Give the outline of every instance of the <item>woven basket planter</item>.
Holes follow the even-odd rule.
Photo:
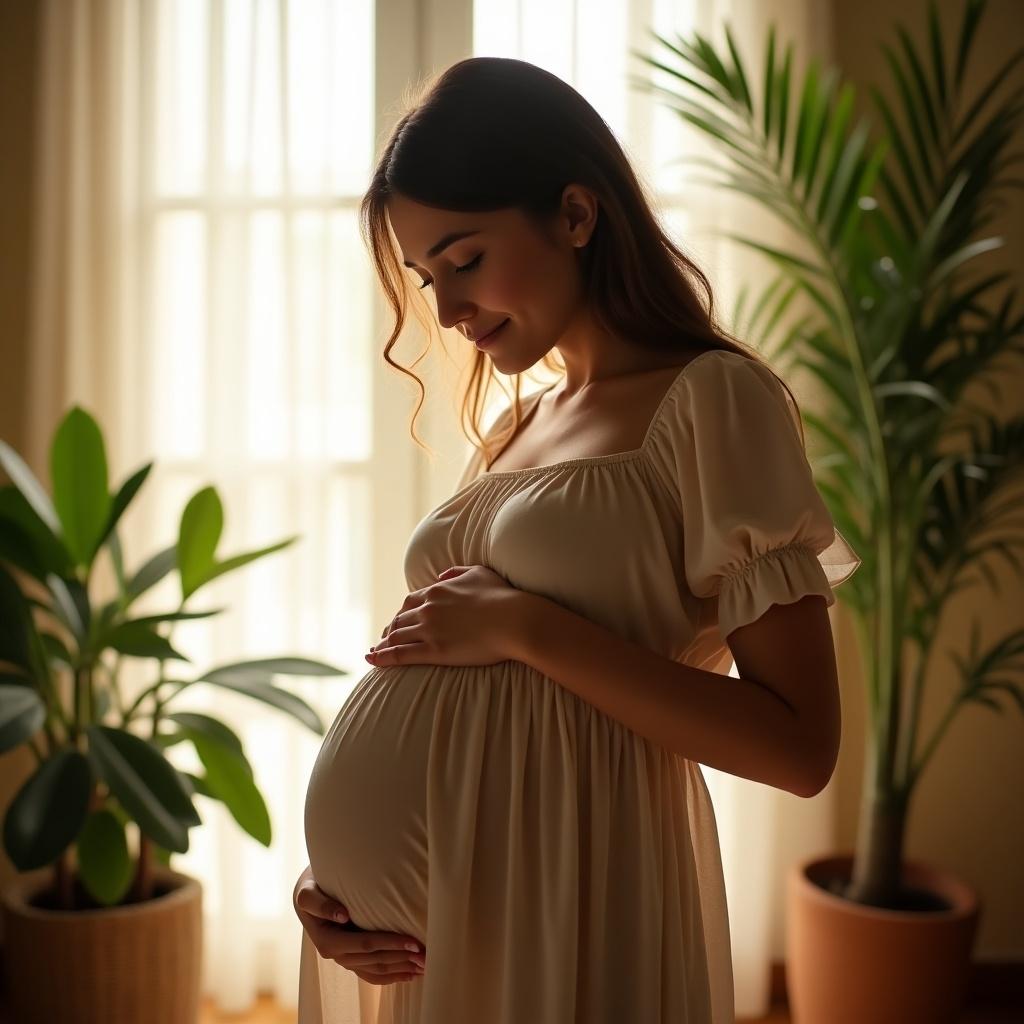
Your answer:
[[[28,1024],[195,1024],[198,1016],[202,943],[202,886],[197,880],[154,864],[154,898],[144,902],[94,910],[66,911],[43,909],[34,903],[49,881],[16,879],[3,890],[5,984],[14,1022]]]

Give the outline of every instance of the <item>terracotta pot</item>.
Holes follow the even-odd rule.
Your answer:
[[[51,910],[35,905],[37,895],[50,886],[50,880],[16,878],[2,892],[4,920],[4,956],[8,1001],[19,1024],[195,1024],[199,1008],[202,928],[202,889],[199,881],[156,864],[152,868],[156,895],[148,901],[113,907],[75,911]]]
[[[859,904],[839,896],[851,878],[853,854],[813,858],[794,865],[787,875],[786,985],[793,1024],[957,1024],[961,1019],[971,964],[971,955],[979,917],[980,900],[974,890],[948,872],[921,862],[903,861],[902,884],[908,904],[935,909],[891,910]]]

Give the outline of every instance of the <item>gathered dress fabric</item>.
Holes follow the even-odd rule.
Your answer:
[[[327,733],[310,776],[305,803],[306,848],[317,885],[347,906],[357,927],[412,935],[426,947],[426,971],[415,980],[373,986],[319,953],[302,933],[298,1024],[733,1024],[734,1002],[729,921],[716,821],[701,765],[647,740],[524,662],[509,660],[486,666],[407,665],[371,668],[355,686]],[[767,367],[736,352],[713,349],[687,362],[667,388],[639,449],[491,473],[475,449],[451,496],[417,523],[403,563],[409,590],[427,587],[449,566],[483,564],[520,589],[537,593],[666,658],[727,675],[733,661],[725,639],[731,631],[760,617],[770,606],[818,593],[832,606],[834,591],[861,562],[837,529],[813,481],[790,397]],[[512,412],[505,408],[491,430],[501,429]],[[528,411],[545,388],[523,400]]]

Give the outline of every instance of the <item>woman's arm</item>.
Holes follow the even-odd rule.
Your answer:
[[[526,663],[640,735],[690,760],[805,797],[816,795],[826,783],[815,722],[806,722],[784,698],[764,683],[703,670],[674,661],[633,642],[538,594],[520,591],[518,628],[511,658]],[[807,641],[790,615],[791,628],[776,630],[778,646],[794,648]],[[810,594],[803,603],[826,615],[823,598]],[[808,688],[822,680],[809,678]],[[761,618],[772,616],[775,606]]]

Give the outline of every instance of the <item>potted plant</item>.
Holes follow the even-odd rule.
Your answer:
[[[105,1020],[194,1024],[198,1012],[201,956],[201,883],[170,868],[170,854],[188,851],[190,830],[202,823],[193,801],[196,794],[221,801],[243,830],[268,847],[272,824],[241,741],[228,724],[208,715],[173,708],[176,697],[200,682],[249,696],[293,717],[321,737],[325,729],[316,711],[301,698],[274,685],[275,675],[336,676],[346,672],[314,659],[282,657],[220,665],[197,674],[168,666],[191,661],[171,644],[170,632],[178,621],[213,617],[225,609],[185,611],[186,602],[213,580],[292,544],[296,537],[221,560],[217,554],[224,513],[215,487],[204,487],[191,498],[182,513],[176,542],[126,574],[117,527],[154,465],[144,464],[111,495],[103,437],[96,421],[77,405],[60,422],[50,449],[52,500],[14,449],[0,441],[0,464],[12,483],[0,488],[0,753],[25,744],[37,760],[34,770],[15,795],[3,821],[3,848],[19,873],[53,865],[43,884],[18,877],[3,893],[6,983],[16,1021],[78,1022]],[[134,608],[141,597],[173,571],[180,581],[180,604],[171,611],[140,615]],[[130,700],[118,676],[125,657],[155,663],[152,682]],[[204,771],[199,775],[175,767],[166,751],[178,743],[191,743]],[[102,551],[110,558],[117,592],[107,599],[97,596],[94,573]],[[128,851],[130,831],[137,833],[135,857]]]
[[[749,77],[727,26],[728,53],[719,53],[704,37],[657,39],[670,53],[663,62],[632,52],[673,79],[671,89],[634,78],[638,88],[660,94],[678,115],[713,140],[724,158],[684,157],[716,172],[707,183],[739,192],[765,206],[797,232],[801,251],[787,251],[730,233],[726,236],[765,255],[779,270],[753,303],[745,333],[772,336],[796,293],[808,297],[810,312],[786,330],[775,350],[819,378],[832,403],[828,418],[805,412],[806,423],[830,453],[815,464],[817,483],[838,526],[863,558],[864,566],[838,594],[851,611],[867,676],[868,743],[857,849],[797,863],[788,877],[787,988],[795,1018],[806,1024],[882,1021],[942,1023],[959,1019],[979,912],[977,893],[938,864],[907,861],[902,852],[913,791],[958,711],[972,704],[1001,712],[1011,700],[1024,712],[1024,630],[1015,630],[982,650],[973,623],[969,656],[955,658],[961,682],[936,730],[920,734],[921,697],[940,646],[939,615],[955,593],[984,579],[997,587],[985,560],[1001,555],[1020,571],[1014,548],[1023,540],[1010,491],[1024,477],[1024,418],[999,419],[964,395],[1022,352],[1023,317],[1012,313],[1006,272],[978,274],[973,261],[1004,243],[989,230],[1001,190],[1023,184],[1005,173],[1018,156],[1007,152],[1024,110],[1020,85],[1000,101],[997,91],[1024,52],[994,70],[977,98],[963,96],[963,76],[985,3],[966,0],[954,46],[947,50],[934,2],[928,6],[928,51],[922,54],[901,25],[898,45],[884,50],[897,87],[894,101],[870,90],[885,130],[875,142],[866,119],[852,125],[854,88],[810,60],[794,107],[790,78],[792,46],[779,61],[771,25],[761,83]],[[736,305],[738,321],[748,297],[744,289]]]

